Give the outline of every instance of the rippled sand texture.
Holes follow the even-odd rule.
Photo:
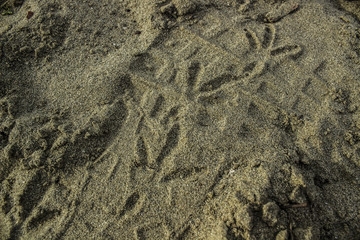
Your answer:
[[[278,240],[357,239],[360,233],[360,48],[359,7],[358,1],[298,0],[163,0],[47,1],[12,1],[14,14],[0,15],[0,239],[230,239],[274,239]]]

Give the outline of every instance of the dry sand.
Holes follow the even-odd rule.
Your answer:
[[[10,1],[15,6],[1,9],[0,32],[0,239],[214,239],[274,239],[279,240],[360,239],[360,56],[359,1],[333,0],[111,0],[98,1],[41,0]]]

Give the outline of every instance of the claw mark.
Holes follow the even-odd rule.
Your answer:
[[[259,40],[258,39],[258,38],[255,33],[247,29],[244,29],[245,33],[246,31],[246,36],[247,38],[251,49],[258,49],[260,44]]]
[[[175,81],[177,74],[177,70],[175,69],[173,69],[173,71],[168,81],[168,83],[173,83]]]
[[[288,45],[284,46],[271,50],[270,55],[273,56],[277,56],[281,54],[285,54],[294,55],[299,52],[300,47],[297,45]]]
[[[150,117],[155,117],[161,108],[165,100],[163,96],[161,94],[156,100],[156,101],[152,110],[150,114]]]
[[[187,80],[188,88],[192,90],[196,82],[198,75],[200,71],[200,63],[198,62],[192,62],[191,65],[188,70],[189,72],[189,76]]]
[[[275,38],[273,29],[268,26],[266,26],[265,29],[264,35],[264,39],[262,45],[263,48],[266,49],[270,47],[273,42],[274,38]]]
[[[197,54],[199,52],[200,48],[195,48],[185,59],[187,60],[191,58]]]
[[[225,74],[223,75],[215,78],[206,83],[205,83],[200,87],[200,91],[203,92],[213,91],[221,87],[223,84],[228,83],[235,79],[235,76],[234,76],[230,74]]]
[[[167,182],[172,181],[176,179],[182,179],[190,177],[190,176],[200,172],[204,169],[196,167],[192,169],[187,169],[183,168],[177,169],[166,175],[160,180],[163,182]]]
[[[131,211],[136,205],[140,197],[140,195],[136,192],[134,193],[129,197],[128,198],[126,201],[125,205],[123,209],[120,213],[119,216],[120,218],[124,216],[127,211]]]
[[[125,208],[128,211],[132,210],[135,206],[140,197],[138,193],[136,192],[132,194],[127,200],[125,204],[124,210]]]
[[[325,69],[326,65],[326,61],[322,61],[319,65],[320,66],[316,67],[316,68],[313,72],[316,74],[320,74],[318,73]]]
[[[246,77],[246,75],[247,75],[254,70],[257,64],[257,62],[251,62],[250,64],[246,65],[243,71]]]
[[[171,118],[177,116],[179,109],[179,107],[177,106],[173,107],[172,107],[166,116],[164,116],[163,120],[161,122],[162,124],[167,125],[170,119]]]
[[[167,135],[166,143],[165,144],[156,160],[158,166],[161,166],[163,159],[169,155],[173,148],[174,148],[177,146],[179,138],[180,128],[179,124],[175,124],[171,129]]]
[[[316,70],[313,70],[314,74],[323,82],[327,84],[327,80],[321,76],[321,72],[326,68],[326,63],[327,65],[326,61],[322,61],[319,65],[319,66],[314,69]]]
[[[302,87],[302,92],[305,93],[306,93],[308,89],[311,84],[311,79],[309,78],[306,82],[303,88]]]
[[[114,164],[109,172],[109,175],[107,177],[107,181],[111,181],[114,178],[115,174],[119,168],[120,166],[120,158],[118,158]]]
[[[135,133],[138,134],[140,134],[140,132],[143,126],[144,122],[144,116],[142,116],[139,122]]]
[[[138,157],[136,161],[136,166],[143,166],[147,165],[148,161],[148,156],[144,140],[142,136],[140,136],[137,142],[137,155]]]

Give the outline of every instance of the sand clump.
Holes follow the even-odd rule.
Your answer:
[[[87,1],[28,1],[17,1],[1,10],[6,12],[0,18],[0,239],[271,239],[282,240],[357,239],[360,234],[360,64],[359,12],[357,1],[293,0],[237,0]]]

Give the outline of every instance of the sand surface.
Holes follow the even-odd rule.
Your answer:
[[[93,0],[1,1],[0,37],[0,239],[137,239],[270,240],[360,239],[360,2],[343,0]]]

